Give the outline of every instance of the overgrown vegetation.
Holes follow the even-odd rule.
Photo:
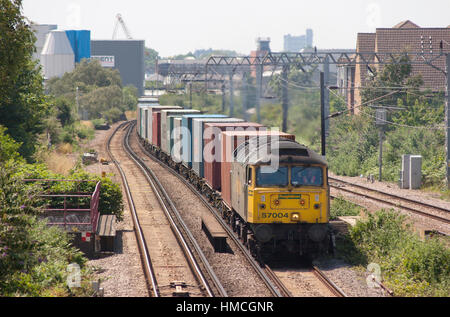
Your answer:
[[[93,125],[86,122],[80,122],[75,104],[77,87],[88,94],[96,90],[97,85],[105,88],[115,83],[120,85],[118,73],[108,75],[86,61],[72,74],[67,74],[63,80],[53,79],[48,87],[53,93],[45,95],[43,80],[38,63],[32,60],[35,38],[33,33],[25,18],[21,14],[22,0],[0,0],[0,206],[0,296],[93,296],[92,281],[94,276],[91,270],[86,264],[87,260],[81,252],[72,246],[69,235],[64,231],[56,227],[49,227],[42,219],[42,207],[44,203],[39,194],[45,191],[41,183],[24,183],[23,178],[82,179],[102,180],[102,188],[99,208],[101,213],[113,213],[121,221],[123,209],[121,187],[108,179],[89,174],[72,166],[65,176],[50,171],[48,159],[61,161],[84,141],[94,136]],[[121,105],[122,110],[135,109],[136,93],[132,88],[126,87],[120,90],[120,100],[111,105]],[[77,265],[81,268],[80,284],[73,288],[67,280],[73,277],[68,269],[70,264]],[[50,190],[61,193],[74,190],[74,183],[55,184]],[[108,119],[117,117],[114,108],[103,108],[98,111]],[[90,192],[94,190],[95,183],[86,183],[81,190]]]
[[[401,155],[406,154],[414,154],[423,156],[422,166],[423,186],[432,186],[443,189],[445,182],[445,132],[442,126],[444,119],[444,101],[442,92],[436,93],[427,90],[419,89],[424,82],[420,76],[411,76],[411,65],[387,65],[379,72],[373,75],[362,91],[362,101],[366,106],[357,106],[361,113],[355,116],[341,116],[331,121],[331,128],[327,146],[328,158],[331,170],[337,174],[349,176],[376,174],[378,169],[378,153],[379,143],[378,128],[375,124],[375,110],[367,106],[371,104],[371,100],[377,100],[373,106],[398,106],[398,110],[388,112],[387,120],[389,124],[384,127],[383,162],[383,179],[390,181],[398,181],[401,164]]]
[[[50,296],[89,295],[92,291],[88,282],[90,272],[85,266],[86,260],[79,251],[70,245],[69,238],[66,233],[57,228],[50,228],[43,221],[39,221],[38,217],[41,211],[39,194],[43,189],[38,186],[30,185],[26,186],[23,182],[23,175],[21,171],[26,164],[24,159],[20,157],[17,151],[21,146],[10,137],[4,134],[4,129],[0,128],[0,245],[0,296]],[[83,282],[82,287],[75,289],[69,289],[66,283],[67,276],[67,266],[72,263],[77,263],[82,269],[81,274]]]
[[[123,118],[124,112],[128,110],[134,110],[137,104],[138,92],[134,86],[130,86],[122,87],[122,82],[118,70],[103,68],[97,60],[82,60],[75,68],[72,72],[65,73],[61,78],[53,78],[48,81],[47,88],[49,94],[56,96],[58,100],[62,99],[69,103],[71,108],[74,109],[79,105],[78,111],[84,119],[90,119],[90,120],[103,118],[110,123],[116,122]],[[75,104],[78,99],[78,105]]]
[[[377,263],[381,269],[382,278],[387,287],[394,291],[397,296],[450,296],[450,251],[446,245],[449,241],[436,238],[428,238],[422,241],[418,235],[411,230],[407,218],[392,210],[381,210],[373,214],[368,214],[366,218],[358,222],[350,231],[349,235],[345,237],[343,241],[338,241],[338,254],[353,264],[365,267],[370,263]]]
[[[344,216],[359,216],[361,212],[361,211],[365,210],[363,208],[351,202],[350,202],[342,197],[337,197],[331,201],[330,212],[330,219],[334,221],[337,217]]]

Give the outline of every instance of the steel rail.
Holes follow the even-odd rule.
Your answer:
[[[276,274],[269,266],[265,265],[265,270],[267,275],[274,281],[276,285],[280,290],[284,298],[285,297],[293,297],[292,293],[289,290],[283,283],[280,279]]]
[[[218,213],[215,208],[211,206],[204,196],[190,183],[183,177],[177,172],[153,155],[146,150],[138,140],[139,146],[144,153],[150,158],[158,163],[183,182],[203,203],[205,207],[209,209],[212,214],[227,232],[228,236],[232,239],[239,248],[244,255],[252,266],[256,272],[261,278],[271,292],[273,296],[279,297],[283,297],[277,287],[272,281],[271,279],[255,260],[246,247],[242,243]]]
[[[356,184],[351,183],[340,179],[332,178],[334,177],[329,177],[329,180],[340,182],[349,185],[360,188],[366,190],[372,191],[392,197],[398,199],[406,201],[412,203],[419,204],[424,206],[442,211],[448,213],[450,213],[449,209],[434,205],[422,202],[417,201],[412,199],[383,191],[375,189],[370,188],[362,185]]]
[[[124,146],[127,153],[141,170],[147,179],[159,201],[170,223],[173,230],[195,273],[205,288],[210,297],[214,297],[215,295],[192,252],[192,251],[183,235],[176,224],[175,220],[169,211],[169,207],[176,217],[176,221],[180,224],[183,230],[187,236],[195,251],[198,255],[203,265],[218,291],[220,297],[228,297],[226,290],[224,289],[194,237],[182,219],[178,210],[163,186],[153,171],[149,168],[145,164],[132,149],[129,143],[130,134],[134,126],[134,121],[124,138]]]
[[[126,193],[128,204],[130,208],[131,213],[134,226],[134,230],[136,238],[138,242],[138,246],[141,254],[141,260],[143,263],[144,272],[146,276],[147,280],[147,284],[150,294],[153,290],[154,297],[160,297],[160,295],[158,287],[149,252],[148,251],[143,233],[137,215],[134,202],[131,193],[128,183],[127,179],[119,162],[115,158],[111,151],[110,146],[112,139],[120,128],[125,126],[129,124],[129,121],[118,126],[111,135],[108,139],[106,146],[108,154],[118,170],[120,174]]]
[[[347,297],[347,295],[334,283],[323,273],[320,269],[313,265],[312,267],[312,271],[315,276],[337,297]]]
[[[393,202],[388,201],[383,199],[366,194],[330,184],[330,186],[338,190],[361,196],[365,198],[380,202],[386,204],[412,212],[444,223],[450,224],[450,219],[428,213],[411,207],[406,206]],[[441,211],[450,212],[447,209],[440,207],[412,200],[413,199],[406,198],[392,194],[377,190],[368,188],[360,185],[354,184],[344,181],[330,177],[329,180],[340,182],[354,187],[384,195],[393,198],[405,201],[406,202],[415,204],[420,205],[424,207],[430,208],[437,209]]]

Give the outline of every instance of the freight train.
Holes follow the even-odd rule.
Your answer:
[[[173,106],[163,106],[139,102],[137,112],[137,131],[141,142],[147,150],[176,170],[186,178],[204,194],[233,229],[255,257],[262,261],[279,252],[285,251],[296,254],[313,256],[333,251],[334,241],[329,224],[330,197],[329,192],[327,163],[324,158],[307,147],[296,142],[293,135],[270,129],[259,124],[220,115],[203,114],[201,111]]]

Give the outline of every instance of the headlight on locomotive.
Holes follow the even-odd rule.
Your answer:
[[[292,213],[291,216],[291,220],[294,221],[300,221],[300,214],[298,213]]]

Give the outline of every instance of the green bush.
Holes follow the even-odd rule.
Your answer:
[[[124,112],[118,108],[117,107],[113,107],[113,108],[107,110],[103,112],[102,111],[102,115],[108,122],[108,123],[112,124],[119,121],[123,118]]]
[[[67,177],[53,173],[46,168],[45,165],[25,165],[20,168],[18,174],[20,177],[28,179],[57,179],[86,180],[101,181],[99,208],[100,214],[111,214],[115,215],[118,221],[122,221],[124,208],[122,191],[120,185],[114,182],[108,177],[103,178],[94,174],[91,174],[81,170],[74,171]],[[95,190],[96,182],[85,182],[81,183],[71,182],[53,182],[47,190],[56,193],[65,193],[77,191],[86,192],[92,192]],[[83,199],[77,198],[76,202],[82,204],[88,204],[89,200],[88,198]],[[61,202],[56,199],[52,199],[54,205],[55,205]]]
[[[99,119],[93,119],[92,122],[93,126],[94,124],[95,129],[99,128],[101,126],[105,125],[107,123],[105,119],[101,118]]]
[[[336,197],[336,198],[332,200],[330,208],[330,216],[332,220],[335,219],[340,216],[359,216],[363,208],[346,200],[342,197]]]
[[[5,162],[11,160],[21,160],[20,156],[19,151],[21,144],[17,142],[7,134],[7,130],[4,126],[0,125],[0,162]]]
[[[383,277],[387,286],[392,289],[397,296],[450,296],[450,251],[446,245],[449,241],[444,241],[434,238],[429,238],[423,241],[414,233],[410,230],[407,218],[394,211],[381,210],[373,214],[368,214],[367,219],[358,222],[350,231],[349,238],[354,245],[357,252],[363,254],[367,262],[373,262],[380,265]]]
[[[17,165],[10,162],[9,164],[0,163],[0,292],[0,296],[67,296],[72,295],[87,296],[93,293],[89,282],[92,278],[91,274],[85,266],[86,261],[81,252],[71,246],[68,235],[57,227],[48,227],[45,222],[37,220],[41,210],[35,207],[39,202],[38,194],[41,190],[38,186],[32,185],[24,186],[17,169]],[[81,275],[82,283],[81,288],[70,289],[67,284],[67,266],[72,263],[77,263],[82,268]]]

